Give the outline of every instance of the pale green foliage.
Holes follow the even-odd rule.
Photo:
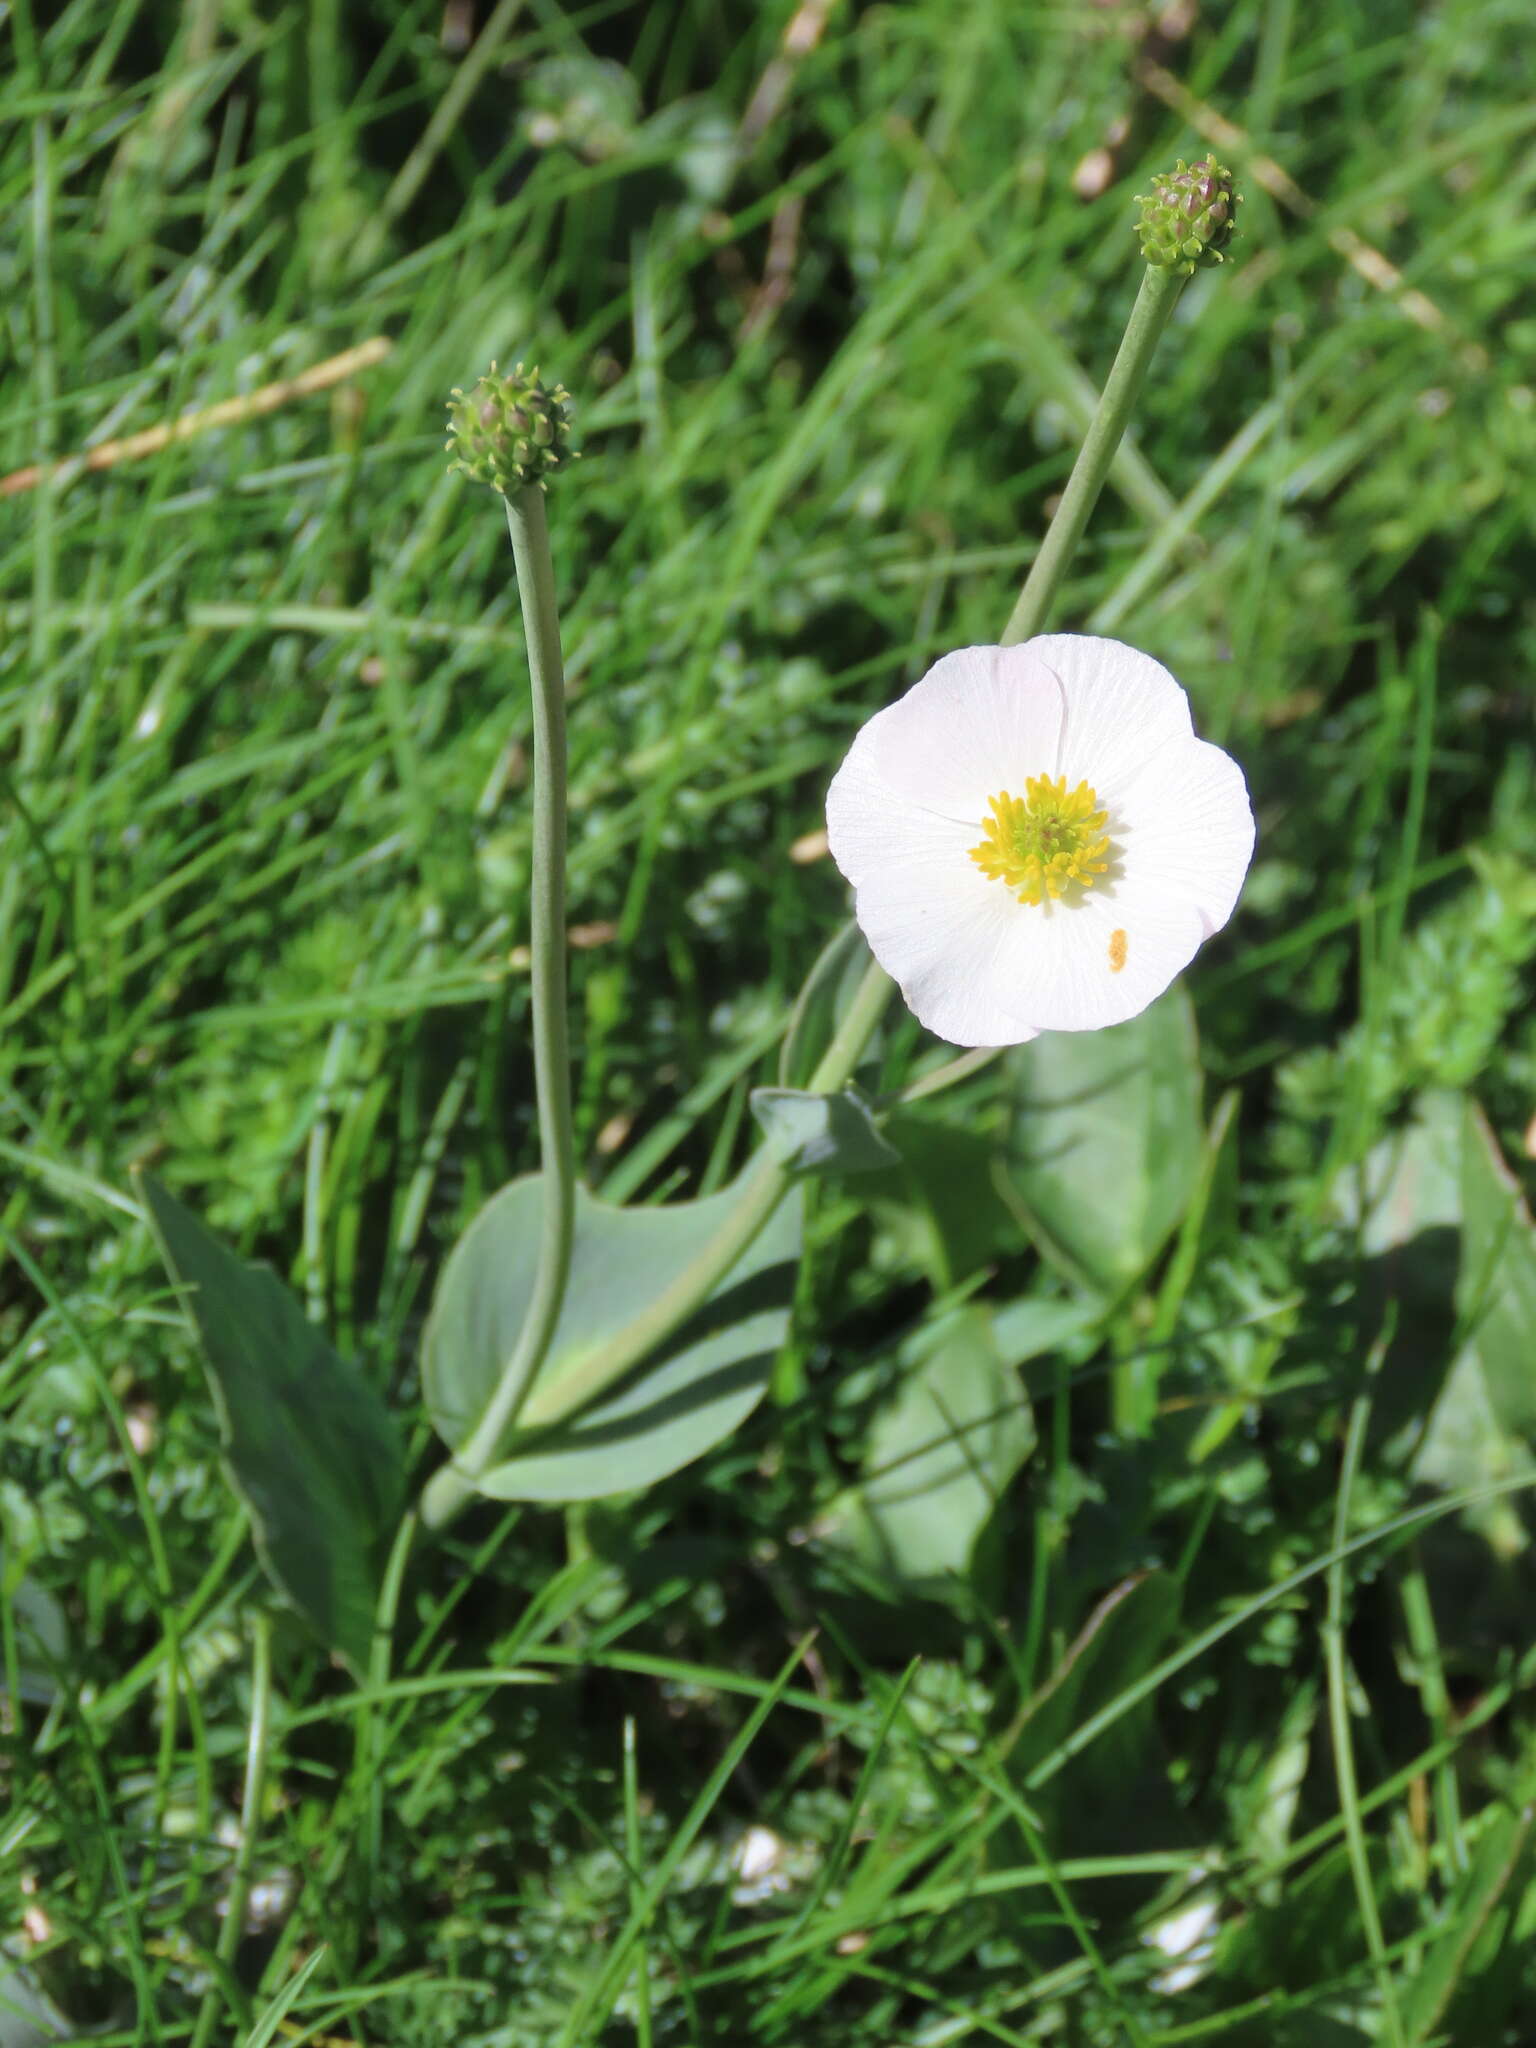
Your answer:
[[[774,1361],[785,1337],[801,1238],[799,1197],[791,1196],[733,1266],[711,1301],[626,1377],[606,1389],[587,1390],[581,1372],[602,1344],[618,1337],[710,1242],[734,1209],[734,1188],[700,1201],[624,1209],[601,1203],[579,1188],[570,1286],[547,1355],[528,1392],[517,1430],[476,1484],[496,1499],[563,1502],[637,1491],[674,1472],[741,1426],[766,1393]],[[498,1191],[454,1248],[436,1292],[423,1346],[423,1390],[435,1426],[451,1449],[459,1450],[486,1408],[515,1344],[533,1290],[541,1180],[529,1175]]]

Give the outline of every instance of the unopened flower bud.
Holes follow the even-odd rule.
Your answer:
[[[1137,195],[1141,215],[1136,225],[1144,257],[1150,263],[1190,276],[1196,268],[1220,263],[1234,232],[1236,207],[1241,197],[1234,192],[1232,173],[1209,156],[1190,166],[1180,160],[1174,173],[1155,175],[1151,195]]]
[[[545,387],[536,368],[528,373],[520,362],[510,374],[499,372],[495,362],[467,394],[455,388],[449,404],[450,438],[445,446],[454,459],[449,467],[508,496],[542,480],[546,473],[570,458],[570,396],[563,386]]]

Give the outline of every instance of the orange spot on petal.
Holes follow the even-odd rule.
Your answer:
[[[1110,970],[1115,973],[1121,972],[1126,963],[1128,943],[1126,930],[1117,929],[1111,934],[1108,946],[1108,954]]]

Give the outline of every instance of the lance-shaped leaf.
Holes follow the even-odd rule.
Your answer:
[[[702,1200],[648,1208],[617,1208],[577,1190],[575,1239],[567,1294],[550,1347],[524,1407],[541,1425],[515,1433],[501,1458],[475,1481],[482,1492],[505,1500],[573,1501],[633,1490],[672,1473],[739,1428],[764,1394],[788,1325],[800,1249],[801,1202],[792,1190],[701,1310],[622,1379],[562,1416],[562,1389],[596,1353],[626,1330],[713,1240],[741,1198],[734,1187]],[[460,1449],[485,1411],[514,1347],[532,1296],[539,1238],[541,1183],[537,1175],[517,1179],[493,1196],[452,1251],[437,1291],[424,1340],[423,1379],[432,1421],[451,1450]]]
[[[199,1338],[220,1422],[226,1463],[232,1483],[250,1510],[258,1553],[273,1583],[357,1673],[366,1668],[384,1557],[398,1526],[405,1495],[404,1460],[394,1421],[362,1373],[333,1350],[274,1272],[236,1257],[155,1180],[144,1174],[139,1183],[160,1250]]]

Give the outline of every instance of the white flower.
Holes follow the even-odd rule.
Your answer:
[[[1230,916],[1252,855],[1254,824],[1242,771],[1221,749],[1194,736],[1186,694],[1160,663],[1120,642],[1087,636],[1049,634],[1009,648],[973,647],[943,656],[912,689],[862,727],[830,787],[827,810],[831,854],[855,890],[855,915],[872,950],[924,1026],[958,1046],[1022,1043],[1044,1030],[1094,1030],[1135,1016],[1159,995]]]
[[[758,1904],[791,1887],[792,1880],[785,1867],[791,1854],[789,1845],[771,1829],[753,1823],[746,1829],[731,1852],[730,1863],[739,1880],[731,1892],[736,1904]]]
[[[1172,1961],[1174,1965],[1152,1979],[1153,1989],[1171,1996],[1191,1987],[1206,1974],[1205,1966],[1214,1954],[1221,1909],[1213,1898],[1207,1897],[1196,1900],[1143,1935],[1142,1939]]]

